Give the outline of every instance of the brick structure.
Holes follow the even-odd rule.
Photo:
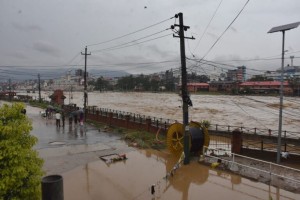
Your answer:
[[[134,116],[126,115],[122,116],[118,116],[117,113],[110,112],[108,111],[104,111],[97,109],[93,108],[95,109],[88,109],[87,112],[87,119],[92,120],[110,125],[110,126],[114,126],[121,127],[129,129],[142,130],[147,131],[153,133],[157,133],[158,130],[161,129],[160,133],[162,134],[166,134],[167,129],[167,125],[165,124],[163,125],[158,123],[158,121],[156,122],[152,122],[151,118],[135,118]]]
[[[242,152],[242,132],[240,130],[236,129],[233,131],[232,132],[232,139],[231,144],[232,144],[231,148],[232,147],[231,151],[232,153],[241,154]]]
[[[60,105],[64,105],[64,99],[66,98],[63,94],[63,90],[55,90],[53,94],[48,97],[51,99],[51,103],[54,103]]]

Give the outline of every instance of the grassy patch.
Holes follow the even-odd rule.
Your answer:
[[[129,142],[131,145],[136,147],[146,149],[144,148],[162,149],[166,148],[166,146],[165,142],[158,141],[155,134],[144,131],[129,130],[128,129],[122,138]],[[162,137],[161,135],[160,137]]]
[[[112,133],[120,134],[123,140],[124,139],[131,146],[144,149],[150,148],[157,149],[165,149],[166,147],[166,137],[164,136],[159,135],[159,142],[156,138],[156,134],[145,131],[128,129],[123,128],[119,127],[115,127],[109,126],[103,123],[98,122],[96,121],[88,120],[87,122],[92,125],[100,129],[100,130],[104,130],[108,132],[114,132]]]

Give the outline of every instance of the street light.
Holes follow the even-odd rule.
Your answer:
[[[282,32],[283,36],[282,43],[282,49],[281,68],[281,78],[280,93],[280,97],[279,116],[279,121],[278,136],[277,155],[277,163],[280,163],[281,149],[281,142],[282,124],[282,117],[283,99],[283,82],[284,64],[284,53],[285,31],[293,29],[298,27],[300,23],[300,22],[295,22],[297,23],[293,23],[275,27],[271,28],[268,32],[268,33],[281,32]]]

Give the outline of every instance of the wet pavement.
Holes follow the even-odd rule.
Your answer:
[[[46,175],[55,174],[61,174],[64,179],[64,195],[65,199],[79,200],[84,199],[88,200],[105,199],[179,199],[183,200],[194,199],[272,199],[300,199],[300,195],[280,189],[261,183],[252,181],[239,176],[227,173],[199,164],[196,159],[192,159],[190,164],[182,166],[176,170],[174,176],[165,179],[166,174],[173,168],[178,159],[166,151],[146,150],[138,150],[127,146],[127,144],[121,140],[119,135],[103,132],[91,126],[87,126],[85,130],[81,127],[69,129],[69,127],[61,128],[56,128],[54,119],[50,120],[43,119],[39,113],[42,110],[38,108],[27,107],[28,115],[32,120],[33,126],[32,134],[38,137],[39,141],[35,147],[38,151],[41,157],[45,160],[44,167]],[[115,154],[125,154],[129,159],[111,163],[107,163],[100,159],[100,156]],[[151,194],[151,185],[155,185],[154,189],[155,193]]]
[[[201,165],[194,160],[188,165],[181,166],[171,178],[165,180],[166,173],[173,168],[176,161],[169,153],[149,150],[140,150],[127,153],[128,160],[107,164],[101,160],[92,162],[74,169],[64,174],[65,192],[65,198],[77,200],[84,199],[129,199],[170,199],[177,200],[204,199],[208,200],[223,199],[241,199],[245,200],[256,199],[262,199],[266,200],[273,199],[299,199],[300,195],[286,191],[261,183],[251,181],[236,175],[225,173],[221,171],[211,169],[207,166]],[[151,185],[155,185],[154,189],[155,193],[151,194]]]

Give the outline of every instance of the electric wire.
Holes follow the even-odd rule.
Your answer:
[[[120,47],[133,43],[146,38],[150,37],[154,35],[156,35],[163,32],[167,30],[169,30],[169,28],[161,31],[155,32],[157,33],[150,34],[148,35],[134,40],[124,43],[114,46],[98,50],[94,50],[91,52],[95,52],[112,49],[119,47]]]
[[[134,34],[145,30],[155,26],[161,24],[174,18],[175,17],[171,17],[171,18],[166,19],[159,22],[143,28],[137,30],[123,35],[121,36],[116,37],[112,39],[111,39],[101,42],[87,45],[87,47],[90,46],[94,46],[98,45],[103,44],[114,41],[115,40],[117,40],[128,36]]]
[[[227,31],[239,16],[242,12],[250,0],[247,0],[243,7],[242,8],[236,16],[232,21],[222,33],[213,44],[209,49],[204,55],[201,59],[202,60],[207,56],[217,43],[221,38]]]
[[[104,52],[108,51],[121,49],[134,46],[148,42],[159,39],[166,37],[171,35],[172,34],[168,34],[154,38],[150,39],[144,41],[129,45],[127,45],[119,47],[113,47],[102,49],[95,51],[91,51],[95,53],[96,52]]]
[[[195,51],[198,47],[202,39],[211,23],[215,16],[220,6],[223,1],[224,0],[221,0],[218,5],[211,18],[209,22],[203,32],[200,38],[199,39],[199,40],[196,46],[193,51],[194,53]],[[193,52],[192,55],[194,55]]]
[[[237,103],[232,100],[231,102],[232,102],[245,113],[253,119],[259,124],[267,129],[267,126],[264,124],[263,124],[257,119],[251,115],[243,108]]]

